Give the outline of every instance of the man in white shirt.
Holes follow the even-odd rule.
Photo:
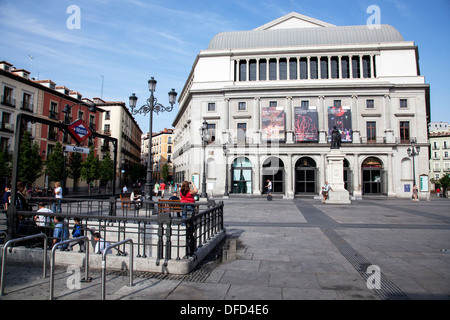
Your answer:
[[[96,232],[94,235],[94,240],[98,241],[97,242],[95,248],[95,253],[99,254],[103,254],[104,250],[109,246],[110,246],[110,243],[105,240],[106,239],[101,238],[101,236],[99,232]],[[112,252],[111,248],[110,250],[108,250],[107,254],[111,254]]]
[[[324,204],[327,198],[328,198],[328,194],[330,190],[333,191],[334,191],[328,183],[328,181],[325,181],[325,185],[323,186],[322,187],[323,202]]]

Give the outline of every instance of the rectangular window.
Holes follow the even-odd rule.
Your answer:
[[[301,105],[302,109],[308,109],[309,107],[309,101],[301,101]]]
[[[371,76],[370,61],[371,57],[369,56],[363,56],[362,60],[363,66],[362,65],[363,73],[363,77],[366,78],[370,78]]]
[[[335,105],[333,106],[337,108],[341,107],[341,100],[334,100],[333,105]]]
[[[208,103],[208,111],[215,111],[215,103]]]
[[[2,104],[13,107],[15,107],[14,91],[12,88],[8,87],[5,86],[4,89],[2,100]]]
[[[270,101],[269,103],[269,107],[277,107],[277,101]]]
[[[359,56],[355,57],[352,57],[352,64],[353,78],[360,78],[360,63]]]
[[[279,79],[282,80],[287,80],[287,59],[283,58],[279,60]]]
[[[239,81],[246,81],[247,79],[247,65],[246,61],[240,61],[239,64]]]
[[[289,61],[289,79],[292,80],[296,80],[297,78],[297,59],[295,58],[291,58]]]
[[[370,143],[375,143],[376,141],[376,122],[372,122],[372,121],[366,123],[367,135],[367,142]]]
[[[23,95],[22,109],[32,111],[33,107],[32,102],[32,95],[24,92]]]
[[[255,81],[257,80],[256,75],[257,68],[257,64],[256,60],[250,60],[249,63],[249,81]]]
[[[277,80],[277,60],[275,59],[270,59],[269,62],[269,80]]]
[[[259,79],[260,81],[264,81],[267,80],[267,60],[265,59],[261,59],[259,65]]]
[[[106,111],[105,114],[105,120],[110,120],[110,111]]]
[[[238,105],[238,110],[241,111],[246,111],[246,102],[239,102]]]
[[[308,67],[307,58],[301,58],[300,61],[300,79],[308,79]]]
[[[104,127],[104,134],[108,135],[108,134],[112,133],[110,131],[110,124],[105,124]]]
[[[374,101],[373,99],[370,99],[366,100],[366,108],[369,109],[373,109],[374,107]]]
[[[326,57],[322,57],[320,60],[321,75],[321,79],[328,79],[328,58]]]
[[[407,100],[408,99],[400,99],[400,108],[404,108],[406,109],[408,107]]]
[[[400,137],[401,143],[409,143],[410,141],[410,130],[409,121],[401,121],[400,124]]]
[[[216,134],[216,124],[208,124],[208,129],[210,133],[211,138],[208,144],[213,143],[215,142]]]
[[[348,79],[350,77],[349,68],[349,57],[342,57],[341,59],[342,77],[344,79]]]
[[[58,104],[57,103],[52,101],[50,104],[49,117],[53,119],[58,119],[57,106]]]
[[[331,60],[331,78],[336,79],[340,78],[339,77],[339,58],[337,57],[332,57]]]
[[[317,58],[311,58],[310,61],[310,79],[318,79],[318,62]]]
[[[246,123],[238,123],[237,126],[237,142],[240,143],[245,143],[246,141]]]

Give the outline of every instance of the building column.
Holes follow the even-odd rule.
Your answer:
[[[285,167],[286,176],[285,177],[286,181],[285,190],[285,197],[288,199],[294,199],[293,180],[294,173],[295,171],[293,167],[292,169],[293,164],[292,163],[292,154],[289,153],[287,156],[287,163]]]
[[[235,64],[236,68],[236,82],[239,82],[240,80],[240,61],[241,60],[237,59]]]
[[[261,134],[260,130],[261,116],[261,101],[260,97],[255,97],[254,100],[254,104],[253,106],[254,110],[253,115],[254,113],[254,133],[255,143],[257,144],[261,143]]]
[[[279,65],[280,59],[278,56],[276,59],[276,80],[280,80],[279,73],[280,70]]]
[[[297,80],[300,80],[300,57],[297,57]]]
[[[318,56],[317,59],[318,64],[317,65],[318,75],[318,79],[321,79],[321,56]]]
[[[331,56],[328,56],[328,79],[332,79],[331,70]]]
[[[338,74],[339,79],[342,79],[342,55],[339,55],[338,57],[338,61],[339,75]]]
[[[353,65],[352,60],[353,62],[352,57],[354,56],[350,55],[349,56],[349,78],[352,79],[353,77]]]
[[[292,144],[293,142],[294,144],[294,139],[293,135],[294,135],[292,128],[292,96],[288,96],[287,98],[286,96],[286,108],[285,112],[286,116],[286,143]]]
[[[391,120],[393,116],[391,105],[390,94],[386,94],[384,95],[383,106],[383,114],[385,130],[385,137],[386,143],[395,143],[395,138],[393,128],[392,130]]]
[[[255,158],[255,163],[253,169],[254,167],[254,177],[253,194],[256,195],[261,195],[261,175],[260,160],[260,156],[258,153]]]
[[[370,57],[370,62],[371,76],[370,74],[371,78],[375,78],[375,73],[374,66],[375,68],[374,59],[374,54],[371,54]]]
[[[359,63],[360,77],[361,79],[364,78],[363,67],[363,56],[361,55],[359,55]]]
[[[353,139],[352,143],[360,143],[361,141],[360,135],[359,118],[359,105],[358,96],[356,95],[352,95],[351,98],[352,121],[352,125]]]
[[[248,82],[250,80],[250,76],[249,74],[250,70],[249,63],[250,59],[246,59],[246,81]]]
[[[361,175],[360,177],[361,171],[361,167],[359,163],[359,154],[355,152],[354,157],[354,164],[352,169],[353,175],[352,179],[354,180],[352,181],[353,187],[353,195],[356,199],[360,199],[362,198],[361,179]]]
[[[319,115],[318,113],[319,121],[319,143],[327,143],[327,112],[326,107],[324,104],[324,96],[318,96],[318,109]]]
[[[230,142],[230,120],[229,122],[230,116],[230,98],[225,98],[224,100],[225,106],[225,110],[223,111],[222,122],[222,133],[223,137],[222,137],[224,141],[222,142],[226,143]]]
[[[256,61],[256,81],[259,81],[260,77],[259,75],[260,63],[260,58],[257,58]]]
[[[307,58],[307,79],[310,80],[311,78],[311,72],[310,61],[311,57],[309,55]]]

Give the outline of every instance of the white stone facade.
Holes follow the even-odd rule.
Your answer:
[[[224,195],[227,175],[229,192],[258,195],[264,192],[267,178],[273,180],[274,192],[289,198],[299,195],[317,195],[327,178],[327,156],[330,152],[330,129],[336,124],[340,127],[343,140],[340,150],[344,157],[344,171],[345,187],[353,197],[372,195],[386,195],[390,197],[411,197],[414,178],[429,181],[427,125],[429,121],[429,86],[419,71],[418,50],[413,42],[406,41],[391,27],[377,30],[380,41],[362,26],[352,27],[338,27],[293,13],[252,31],[232,34],[218,34],[207,49],[199,53],[180,97],[180,109],[173,124],[175,128],[174,167],[176,182],[193,179],[202,187],[204,153],[199,129],[205,120],[213,131],[214,141],[205,147],[208,195]],[[311,44],[298,38],[323,30],[330,30],[320,43]],[[422,148],[414,163],[407,153],[412,141]],[[250,48],[233,47],[233,43],[244,43],[241,37],[247,37],[254,47]],[[351,33],[358,28],[368,34],[359,39]],[[332,34],[348,36],[338,44]],[[425,187],[419,195],[426,198],[430,193]],[[298,31],[293,27],[298,20]],[[312,140],[306,140],[305,131]]]

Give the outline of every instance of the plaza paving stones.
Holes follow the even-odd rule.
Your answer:
[[[414,203],[407,199],[369,198],[346,205],[325,205],[311,198],[297,198],[289,201],[276,196],[270,203],[263,197],[232,197],[225,200],[224,221],[227,232],[227,252],[223,255],[224,261],[207,261],[208,274],[200,280],[187,276],[163,277],[136,275],[132,287],[128,287],[128,275],[112,272],[107,275],[106,300],[294,300],[380,300],[392,298],[434,300],[450,300],[450,202],[446,199],[435,199]],[[41,278],[41,266],[8,265],[4,295],[0,300],[14,300],[18,299],[41,300],[48,299],[49,281]],[[91,271],[92,283],[82,283],[79,290],[69,289],[67,283],[69,275],[61,266],[56,272],[55,297],[59,300],[98,300],[101,296],[101,273],[97,270]],[[378,265],[383,279],[381,291],[368,288],[366,270],[369,265]]]

